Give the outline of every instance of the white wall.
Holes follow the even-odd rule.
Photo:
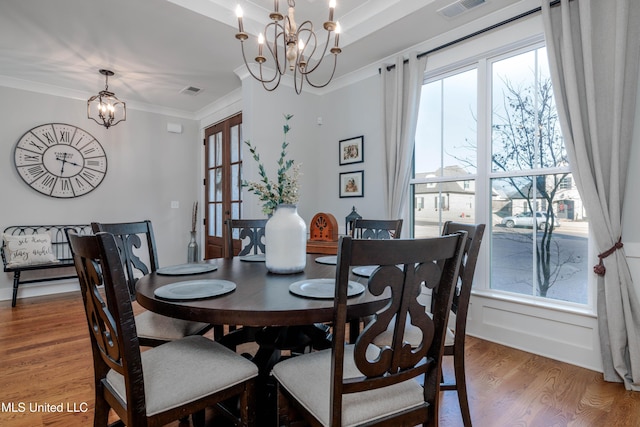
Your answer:
[[[196,121],[127,109],[127,120],[107,130],[86,118],[86,102],[10,88],[0,87],[0,180],[3,184],[0,188],[0,230],[12,225],[90,223],[91,221],[114,222],[150,219],[154,227],[160,265],[169,265],[186,261],[186,251],[191,223],[191,209],[200,192],[198,169],[192,166],[199,163],[198,125]],[[16,143],[23,134],[38,125],[55,122],[66,123],[82,128],[94,136],[102,145],[108,157],[107,175],[99,187],[84,196],[72,199],[58,199],[45,196],[31,189],[19,176],[13,164],[13,151]],[[77,288],[77,281],[68,281],[21,285],[18,297],[58,292]],[[0,300],[11,299],[12,274],[2,273],[0,277]],[[183,124],[183,134],[176,134],[167,132],[167,122]],[[179,201],[180,209],[170,209],[170,201]],[[22,273],[26,278],[34,274]]]
[[[291,129],[287,136],[290,158],[301,164],[301,178],[299,212],[308,224],[317,212],[331,213],[335,216],[341,232],[344,232],[344,221],[354,205],[362,217],[375,218],[384,217],[384,206],[382,200],[383,141],[380,119],[379,77],[375,76],[323,96],[305,93],[297,96],[292,88],[283,87],[274,92],[268,92],[250,78],[243,81],[243,126],[244,138],[249,140],[257,147],[269,176],[275,178],[276,164],[283,138],[284,113],[295,115],[289,122]],[[338,140],[364,135],[364,162],[347,166],[339,166]],[[364,198],[339,198],[338,173],[364,170]],[[262,217],[260,205],[248,192],[245,196],[245,217]],[[246,149],[244,155],[244,175],[247,180],[257,180],[257,166]]]

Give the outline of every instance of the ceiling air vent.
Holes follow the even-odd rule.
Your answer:
[[[188,86],[183,89],[179,92],[181,93],[194,96],[200,93],[202,90],[203,89],[192,86]]]
[[[438,13],[448,18],[452,18],[461,14],[473,8],[484,4],[487,0],[459,0],[455,2],[438,10]]]

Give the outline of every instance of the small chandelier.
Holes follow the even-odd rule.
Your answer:
[[[257,75],[249,66],[245,53],[244,42],[250,36],[244,31],[242,8],[238,5],[236,11],[238,19],[239,31],[235,37],[241,42],[243,59],[250,73],[256,80],[260,81],[265,89],[269,91],[275,90],[278,86],[282,77],[288,69],[293,73],[296,93],[300,95],[304,81],[313,87],[320,88],[327,86],[334,76],[337,63],[337,57],[341,50],[339,43],[340,25],[333,18],[336,0],[329,0],[329,19],[322,25],[327,35],[322,53],[315,60],[314,55],[320,52],[320,40],[314,31],[312,22],[307,20],[298,26],[295,20],[295,0],[288,0],[288,15],[284,16],[279,11],[279,0],[274,0],[273,12],[268,15],[272,22],[265,26],[264,33],[260,33],[258,37],[258,54],[255,58],[255,62],[259,64],[259,71]],[[330,44],[332,32],[334,36],[333,46],[329,50],[333,57],[333,68],[330,76],[327,81],[321,84],[314,83],[309,79],[309,75],[318,69],[324,58]],[[272,75],[265,76],[263,72],[263,66],[269,59],[263,55],[266,46],[269,58],[274,64],[267,64],[275,68]]]
[[[96,95],[91,97],[87,102],[87,112],[88,118],[103,126],[108,129],[108,128],[126,120],[126,106],[125,102],[119,100],[114,93],[108,90],[108,77],[114,75],[114,72],[106,69],[100,69],[99,73],[105,76],[105,89]]]

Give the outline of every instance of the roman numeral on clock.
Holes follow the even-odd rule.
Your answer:
[[[64,142],[68,143],[70,140],[70,131],[64,130],[66,131],[60,131],[60,133],[59,138],[60,142]]]
[[[27,168],[27,172],[31,175],[34,180],[40,177],[45,171],[42,165],[38,164],[40,165],[37,165],[31,166]]]
[[[44,177],[42,181],[42,183],[45,187],[49,188],[53,187],[54,184],[56,180],[56,177],[50,174],[46,174],[48,175]]]

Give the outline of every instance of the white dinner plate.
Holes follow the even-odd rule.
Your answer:
[[[290,292],[297,295],[310,298],[325,299],[333,299],[335,295],[335,279],[325,278],[327,279],[308,279],[299,281],[292,283],[289,287]],[[358,295],[364,292],[365,288],[362,284],[353,281],[349,281],[348,286],[347,296],[350,297]]]
[[[377,265],[373,265],[371,266],[364,266],[354,267],[352,271],[354,273],[353,274],[364,277],[370,277],[373,273],[378,267]]]
[[[337,264],[337,255],[332,255],[334,256],[327,256],[319,257],[315,259],[315,262],[322,264],[335,265]]]
[[[182,300],[194,300],[208,298],[225,294],[231,292],[236,289],[236,284],[230,281],[214,279],[205,279],[203,280],[195,280],[172,283],[161,287],[154,291],[155,296],[162,299],[179,301]]]
[[[214,263],[186,263],[188,264],[183,264],[164,267],[157,269],[156,273],[160,275],[176,275],[174,276],[196,274],[214,271],[219,267]]]
[[[241,261],[250,262],[265,262],[265,255],[264,253],[260,253],[258,254],[253,254],[242,256],[239,257]]]

